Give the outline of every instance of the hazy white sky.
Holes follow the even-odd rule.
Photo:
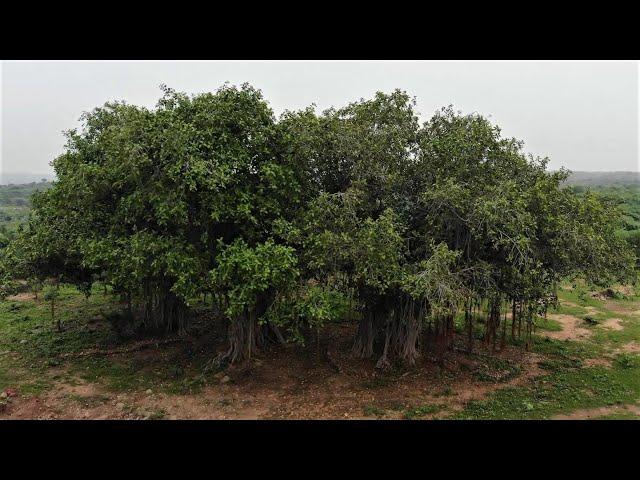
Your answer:
[[[62,152],[64,143],[62,131],[78,126],[80,114],[110,100],[125,100],[130,103],[152,107],[160,96],[159,84],[164,83],[177,90],[192,93],[213,91],[226,81],[235,84],[248,82],[260,89],[277,114],[286,109],[300,109],[314,103],[321,109],[372,96],[376,92],[400,88],[417,97],[418,112],[425,121],[439,108],[450,104],[466,113],[475,111],[487,116],[502,127],[503,134],[524,140],[526,152],[551,158],[550,168],[566,167],[575,170],[638,170],[638,68],[638,62],[603,61],[593,62],[546,61],[542,62],[490,61],[204,61],[56,61],[26,62],[4,61],[1,66],[1,154],[0,173],[51,174],[49,162]]]

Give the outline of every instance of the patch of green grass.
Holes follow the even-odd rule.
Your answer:
[[[433,414],[437,413],[447,408],[447,404],[429,404],[425,405],[406,410],[404,413],[404,418],[409,420],[422,417]]]
[[[173,363],[177,360],[161,355],[155,355],[149,358],[125,357],[114,358],[108,357],[88,357],[78,360],[69,366],[72,372],[88,382],[100,383],[110,390],[119,392],[151,389],[155,391],[181,395],[194,394],[199,393],[207,383],[206,377],[195,369],[186,370],[182,367]]]
[[[36,395],[46,390],[50,385],[50,381],[43,376],[39,370],[28,370],[18,361],[10,357],[8,353],[3,353],[0,357],[0,391],[4,391],[7,388],[15,388],[20,394],[27,395]]]
[[[576,286],[564,288],[558,290],[558,300],[572,303],[582,307],[591,306],[597,308],[601,303],[595,298],[591,296],[592,292],[583,285],[576,284]]]
[[[535,321],[535,325],[537,329],[549,331],[562,331],[563,327],[559,322],[550,318],[537,317]]]
[[[603,323],[606,320],[612,318],[619,318],[619,315],[614,312],[603,310],[593,313],[588,313],[579,317],[584,320],[587,327],[588,326],[595,325]]]
[[[508,387],[495,392],[486,400],[469,402],[463,411],[456,414],[451,418],[478,419],[548,419],[554,415],[578,409],[630,403],[640,398],[640,366],[634,364],[633,366],[614,365],[611,369],[598,366],[586,368],[559,368],[549,374],[537,378],[529,384],[518,387]]]
[[[574,316],[579,317],[587,314],[588,310],[586,308],[579,306],[573,306],[561,304],[557,309],[552,309],[550,313],[555,313]]]
[[[617,355],[613,363],[618,367],[622,369],[635,369],[640,368],[640,356],[635,354],[625,353]]]
[[[162,409],[156,409],[148,416],[148,420],[161,420],[165,418],[168,414],[166,410]]]
[[[580,368],[583,364],[582,360],[574,358],[564,357],[560,357],[556,358],[552,358],[544,360],[538,363],[540,367],[548,371],[555,371],[566,370],[574,368]]]
[[[363,408],[363,412],[365,416],[371,416],[380,417],[384,416],[385,412],[385,410],[375,406],[371,405],[368,405]]]
[[[61,366],[88,382],[98,382],[115,391],[125,391],[153,388],[171,393],[188,394],[199,392],[205,382],[200,374],[187,370],[186,363],[192,367],[195,359],[169,358],[162,352],[147,359],[131,356],[108,357],[95,355],[75,357],[78,353],[93,349],[106,349],[120,346],[124,343],[111,328],[105,324],[104,317],[120,308],[116,298],[104,292],[103,286],[96,286],[88,298],[70,286],[62,285],[56,305],[56,316],[62,318],[63,331],[58,333],[51,321],[50,304],[44,300],[6,301],[0,302],[0,387],[5,388],[10,386],[28,394],[36,394],[47,388],[51,383],[46,375],[52,367]]]
[[[598,327],[593,329],[591,338],[581,341],[563,341],[535,336],[532,348],[534,352],[544,355],[546,359],[539,364],[547,373],[522,386],[512,386],[498,390],[483,400],[469,402],[463,411],[453,414],[450,418],[481,419],[542,419],[579,409],[634,403],[640,399],[640,356],[631,354],[621,354],[616,357],[611,368],[603,366],[584,367],[583,361],[590,358],[598,358],[611,349],[628,342],[640,340],[640,317],[634,314],[625,314],[606,308],[604,302],[592,297],[584,287],[565,289],[558,293],[561,300],[573,302],[580,306],[561,306],[559,312],[584,318],[589,315],[598,324],[610,318],[621,318],[624,330],[615,330]],[[637,311],[637,305],[630,300],[621,300],[628,311]],[[629,418],[629,412],[619,412],[605,418]],[[588,312],[587,306],[597,310]]]
[[[493,357],[485,357],[482,364],[478,369],[473,371],[472,375],[478,380],[488,382],[505,382],[517,376],[521,373],[522,369],[520,366],[507,360]]]
[[[94,408],[98,406],[102,405],[109,401],[109,397],[105,395],[98,395],[86,396],[75,394],[68,394],[67,398],[78,403],[87,408]]]
[[[613,317],[621,319],[622,330],[616,330],[604,328],[598,328],[592,337],[593,341],[599,344],[607,344],[613,347],[618,347],[626,343],[633,342],[640,342],[640,318],[637,316],[629,316],[618,313],[611,316]]]
[[[193,394],[199,393],[206,384],[206,379],[201,375],[197,375],[199,376],[185,378],[177,382],[169,383],[165,390],[169,393],[182,395]]]
[[[451,386],[447,385],[442,389],[438,391],[433,394],[435,397],[447,397],[451,396],[455,394],[455,392]]]
[[[104,357],[87,357],[76,362],[71,367],[71,371],[87,382],[101,383],[111,390],[118,391],[129,391],[139,389],[145,390],[156,386],[151,375],[147,374],[134,362],[117,362]]]
[[[583,359],[600,357],[604,351],[603,346],[592,342],[581,342],[566,340],[560,340],[544,337],[534,336],[532,348],[532,351],[541,354],[567,358],[576,358]]]
[[[58,359],[62,354],[74,353],[87,349],[115,342],[112,333],[107,329],[90,329],[88,323],[91,319],[100,319],[104,312],[116,308],[115,300],[104,295],[100,289],[94,289],[92,295],[87,298],[72,287],[60,286],[60,298],[56,301],[56,318],[62,319],[63,331],[58,333],[51,320],[50,303],[41,299],[16,302],[0,302],[0,350],[6,349],[18,353],[29,365],[38,364],[46,366],[51,359]]]

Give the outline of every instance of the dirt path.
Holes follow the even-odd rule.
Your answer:
[[[614,354],[625,353],[640,353],[640,343],[633,341],[623,345],[622,347],[618,348],[613,351]]]
[[[637,416],[640,421],[640,406],[631,404],[627,405],[610,406],[587,409],[576,410],[568,414],[554,416],[553,419],[562,420],[576,420],[595,419],[612,414],[621,413],[629,413]]]
[[[591,331],[581,326],[580,326],[584,321],[572,315],[562,314],[549,314],[549,318],[559,322],[563,327],[561,331],[545,331],[540,333],[541,335],[558,340],[581,340],[591,336]]]

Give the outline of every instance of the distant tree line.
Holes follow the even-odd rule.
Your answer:
[[[416,114],[414,100],[400,90],[318,113],[312,108],[275,116],[259,91],[246,84],[240,87],[224,86],[216,92],[191,96],[163,87],[164,94],[152,110],[115,101],[84,115],[82,130],[67,132],[66,152],[53,161],[57,179],[50,189],[35,193],[29,224],[8,244],[0,261],[5,290],[14,278],[56,279],[87,291],[99,279],[124,299],[129,320],[145,326],[173,330],[186,328],[195,298],[207,298],[227,321],[229,347],[220,360],[233,363],[248,359],[268,341],[307,341],[331,321],[350,319],[357,324],[352,353],[359,357],[375,357],[381,369],[395,358],[412,365],[426,348],[439,357],[452,346],[456,320],[463,321],[470,351],[478,340],[496,349],[510,336],[530,342],[534,319],[554,303],[559,282],[578,276],[601,286],[632,278],[635,257],[627,242],[614,234],[620,223],[617,207],[588,192],[579,195],[570,188],[561,188],[569,172],[546,172],[547,160],[524,155],[520,141],[502,137],[500,129],[478,114],[464,115],[445,107],[421,125]]]

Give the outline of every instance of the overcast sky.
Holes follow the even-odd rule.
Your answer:
[[[424,121],[438,109],[449,104],[466,113],[477,112],[487,116],[502,127],[504,135],[525,140],[525,150],[535,155],[551,157],[550,169],[565,167],[575,170],[638,170],[638,62],[601,62],[427,61],[237,61],[170,62],[150,61],[76,61],[6,62],[2,64],[1,173],[51,174],[50,161],[62,152],[64,143],[62,131],[78,126],[81,113],[111,100],[125,100],[130,103],[152,107],[160,96],[159,84],[164,83],[177,90],[192,93],[213,91],[226,81],[236,85],[247,81],[261,90],[277,115],[285,109],[301,109],[315,102],[319,109],[343,105],[363,97],[368,99],[377,91],[388,92],[399,87],[417,98],[418,111]]]

